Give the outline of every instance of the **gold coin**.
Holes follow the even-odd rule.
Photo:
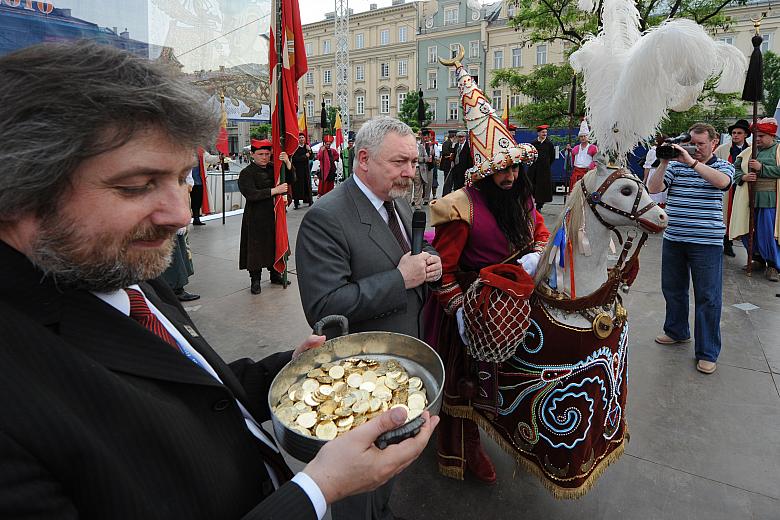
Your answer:
[[[296,418],[296,423],[301,427],[309,429],[315,425],[317,421],[317,412],[313,411],[303,413]]]
[[[422,380],[418,377],[415,377],[417,376],[409,378],[407,385],[408,384],[409,388],[414,390],[418,390],[423,387],[422,386]]]
[[[339,408],[334,409],[334,414],[343,417],[351,416],[352,414],[351,408],[343,407]]]
[[[321,385],[318,390],[321,394],[325,396],[329,396],[331,395],[333,391],[333,387],[329,385]]]
[[[421,415],[424,410],[425,409],[410,409],[407,416],[407,423]]]
[[[362,376],[358,373],[353,373],[349,375],[347,379],[347,383],[350,387],[354,388],[358,388],[363,381]]]
[[[320,385],[319,382],[314,379],[306,379],[302,384],[302,388],[305,392],[310,393],[312,393],[319,388]]]
[[[344,375],[344,368],[341,366],[338,365],[331,367],[328,373],[330,377],[334,379],[335,380],[341,379]]]
[[[370,407],[369,402],[365,401],[361,401],[356,403],[352,406],[352,411],[357,414],[364,414],[368,411]]]
[[[369,408],[371,412],[375,412],[379,410],[380,410],[382,404],[381,400],[375,397],[374,397],[369,400]]]
[[[294,404],[294,408],[300,412],[302,413],[311,410],[311,408],[302,401],[299,401]]]
[[[387,373],[386,376],[389,379],[397,380],[401,375],[401,371],[397,370],[392,370]]]
[[[346,392],[348,388],[347,384],[346,383],[342,381],[338,381],[332,385],[333,390],[333,394],[337,395],[338,396],[343,396]]]
[[[399,384],[395,378],[392,378],[388,377],[385,382],[386,387],[391,390],[396,390],[399,386]]]
[[[360,385],[360,390],[365,390],[363,391],[371,392],[375,389],[376,385],[374,382],[364,380]]]
[[[290,407],[277,408],[275,412],[280,421],[284,422],[285,424],[294,422],[297,417],[299,413],[294,407],[290,406]]]
[[[307,429],[301,427],[297,425],[292,425],[294,426],[290,426],[290,429],[295,432],[305,436],[311,436],[311,432]]]
[[[425,398],[418,394],[411,394],[408,399],[408,408],[410,409],[421,410],[425,408]]]
[[[314,398],[313,394],[306,394],[303,401],[306,405],[313,407],[315,407],[320,403]]]
[[[403,372],[402,372],[400,376],[397,378],[397,382],[400,384],[406,383],[408,381],[409,377],[407,373]]]
[[[369,382],[376,383],[378,378],[377,373],[372,370],[366,370],[362,375],[364,383],[365,382]]]
[[[325,421],[317,425],[315,432],[317,438],[324,440],[331,440],[335,438],[337,434],[337,427],[333,421]]]
[[[346,417],[340,418],[336,420],[336,425],[340,428],[345,428],[349,429],[352,425],[354,421],[354,416],[351,415]]]

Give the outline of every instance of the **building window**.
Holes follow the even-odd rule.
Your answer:
[[[431,120],[433,121],[437,119],[437,115],[436,117],[437,111],[436,109],[437,105],[437,101],[436,99],[432,99],[428,101],[428,107],[431,114]]]
[[[389,77],[389,63],[381,63],[380,66],[380,77],[384,79],[390,78]]]
[[[538,45],[536,51],[536,65],[543,65],[547,64],[547,45]]]
[[[763,41],[760,48],[761,52],[763,53],[767,51],[771,50],[771,34],[767,33],[761,35]]]
[[[493,108],[497,111],[501,111],[503,108],[503,98],[501,90],[494,90],[492,94],[492,104]]]
[[[305,77],[305,85],[310,87],[314,85],[314,75],[312,71],[307,71]]]
[[[438,59],[437,52],[437,47],[435,46],[431,46],[433,47],[428,47],[428,63],[431,64],[436,64]]]
[[[323,40],[323,54],[328,54],[332,51],[331,50],[330,40],[326,39],[327,40]]]
[[[407,96],[407,92],[400,92],[397,94],[398,100],[398,111],[400,112],[402,106]]]
[[[356,65],[355,72],[355,80],[358,81],[363,81],[364,79],[364,65],[360,64]]]
[[[312,44],[311,42],[307,42],[306,44],[305,42],[305,52],[306,56],[311,56],[312,54]]]
[[[323,72],[323,85],[330,85],[331,83],[331,70],[326,68]]]
[[[494,54],[493,58],[494,62],[494,68],[498,69],[503,68],[503,50],[495,50],[493,54]]]
[[[452,88],[457,87],[457,71],[450,71],[449,74],[449,87]]]
[[[408,60],[406,59],[399,59],[398,62],[398,76],[403,77],[407,76],[408,72]]]
[[[380,95],[380,113],[384,114],[388,114],[390,111],[390,94],[384,93]]]
[[[313,117],[314,115],[314,100],[312,99],[307,99],[306,102],[306,111],[307,117]]]
[[[521,53],[522,49],[518,47],[512,49],[512,67],[518,68],[522,66],[522,57]]]
[[[356,115],[364,115],[365,113],[365,97],[362,95],[357,95],[355,98]]]
[[[437,71],[433,70],[435,71],[428,71],[427,82],[427,88],[430,90],[435,90],[437,87]]]
[[[513,94],[510,96],[510,100],[509,105],[511,109],[520,105],[520,94]]]
[[[469,58],[479,58],[479,49],[480,45],[479,44],[479,40],[469,41]]]
[[[718,40],[719,42],[726,43],[726,44],[733,45],[734,41],[734,38],[731,36],[726,36],[722,37],[719,37]]]
[[[470,76],[472,77],[472,82],[473,80],[474,84],[479,85],[479,70],[476,66],[472,67],[470,66],[468,71]]]
[[[326,109],[330,108],[332,105],[332,99],[329,97],[327,97],[323,99]]]
[[[357,33],[355,36],[355,49],[363,49],[364,47],[364,35],[361,31],[361,33]]]
[[[398,32],[398,41],[402,43],[407,41],[407,38],[408,30],[407,26],[400,26]]]
[[[461,48],[460,44],[454,43],[456,44],[450,44],[449,48],[450,50],[450,58],[455,58],[458,54]]]
[[[458,23],[458,16],[459,6],[453,6],[451,7],[446,7],[444,10],[444,26],[450,25],[454,25]]]
[[[384,29],[380,31],[380,45],[385,45],[389,44],[389,31],[388,29]]]
[[[459,120],[459,102],[451,100],[448,103],[448,120]]]

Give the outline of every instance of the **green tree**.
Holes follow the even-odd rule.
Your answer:
[[[411,127],[417,133],[421,127],[417,118],[418,116],[418,108],[419,92],[413,91],[408,93],[399,110],[399,119]],[[433,118],[433,114],[427,101],[423,99],[426,109],[426,116],[422,126],[424,127],[429,125]]]
[[[272,131],[271,124],[264,123],[257,125],[250,125],[250,137],[254,139],[269,139]]]
[[[780,56],[770,51],[763,54],[764,63],[763,70],[763,77],[764,95],[763,104],[765,109],[764,111],[766,115],[772,117],[780,99]]]
[[[714,126],[717,130],[725,132],[727,127],[735,120],[746,115],[746,105],[740,98],[740,94],[721,94],[714,91],[714,82],[709,82],[693,107],[685,112],[669,112],[668,116],[661,124],[660,131],[669,136],[675,136],[686,131],[693,124],[697,122],[705,122]]]

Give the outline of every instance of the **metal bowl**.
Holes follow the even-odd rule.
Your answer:
[[[410,375],[420,377],[426,390],[428,405],[425,409],[435,416],[441,408],[444,382],[444,368],[441,358],[429,345],[419,339],[406,335],[387,332],[363,332],[341,336],[328,340],[321,347],[304,352],[299,358],[289,363],[280,371],[272,382],[268,396],[273,426],[276,438],[280,445],[293,457],[304,462],[311,461],[326,441],[300,434],[286,427],[272,411],[291,385],[305,378],[308,372],[324,363],[333,362],[352,357],[361,357],[379,360],[394,359],[399,361]],[[329,317],[315,325],[315,333],[321,323],[332,323],[333,319]],[[344,318],[342,329],[346,329],[346,322]]]

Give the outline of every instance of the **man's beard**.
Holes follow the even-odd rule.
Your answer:
[[[169,228],[146,225],[139,226],[123,237],[108,232],[93,236],[83,236],[77,223],[60,214],[45,217],[41,224],[41,232],[33,245],[31,260],[39,268],[52,278],[59,287],[100,292],[105,292],[124,288],[142,281],[159,277],[170,263],[173,249],[173,231]],[[145,249],[131,248],[131,243],[137,240],[153,241],[167,238],[162,247]]]
[[[409,178],[404,178],[402,177],[394,182],[389,192],[389,197],[393,199],[405,196],[413,184],[413,180]]]

